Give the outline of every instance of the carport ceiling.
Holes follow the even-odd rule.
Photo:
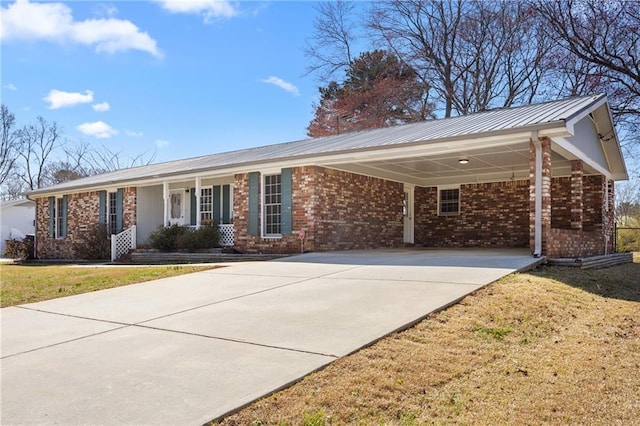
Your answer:
[[[529,179],[529,143],[525,142],[511,145],[470,150],[459,153],[449,153],[426,156],[415,156],[390,160],[380,160],[360,162],[345,164],[328,164],[327,166],[341,170],[424,186],[471,183],[525,179]],[[571,172],[571,162],[558,153],[552,152],[552,176],[569,176]],[[460,159],[468,159],[468,164],[460,164]],[[592,172],[585,169],[585,173]]]

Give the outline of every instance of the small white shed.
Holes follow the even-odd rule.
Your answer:
[[[28,235],[35,235],[35,202],[27,199],[18,199],[20,200],[4,201],[0,204],[0,223],[1,227],[0,244],[0,258],[4,254],[5,248],[5,241],[8,239],[21,239]]]

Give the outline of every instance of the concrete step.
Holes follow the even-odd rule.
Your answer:
[[[206,252],[196,252],[192,253],[186,252],[165,252],[144,250],[132,252],[128,258],[121,261],[122,263],[145,264],[185,263],[213,263],[226,262],[245,261],[268,260],[286,256],[285,255],[261,254],[247,254],[223,253],[221,249],[214,249]]]

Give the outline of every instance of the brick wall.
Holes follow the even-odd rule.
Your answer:
[[[248,235],[248,174],[235,175],[234,204],[235,246],[241,250],[248,252],[262,252],[295,253],[302,249],[297,233],[303,228],[306,233],[304,249],[314,251],[349,249],[361,249],[381,247],[394,247],[402,245],[403,237],[403,223],[402,208],[403,184],[315,166],[295,167],[292,174],[292,234],[273,239],[269,239]]]
[[[94,191],[75,194],[68,194],[67,221],[67,235],[63,238],[54,238],[49,235],[49,197],[37,198],[36,231],[37,257],[44,259],[67,259],[82,258],[82,253],[74,253],[73,245],[81,237],[82,233],[88,230],[92,226],[98,223],[99,217],[99,192]],[[123,201],[123,225],[125,229],[136,223],[136,187],[124,188]]]
[[[544,254],[549,257],[565,257],[569,258],[576,257],[586,257],[604,254],[604,232],[600,229],[590,231],[567,229],[552,228],[549,232],[548,237],[547,250]]]
[[[437,207],[437,187],[415,187],[415,243],[429,247],[528,247],[529,241],[529,180],[524,180],[506,182],[460,185],[460,215],[438,216]]]
[[[551,192],[552,196],[551,201],[551,228],[571,229],[571,205],[571,177],[558,177],[551,180]]]

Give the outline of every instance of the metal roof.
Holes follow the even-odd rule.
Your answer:
[[[429,144],[444,140],[466,139],[500,133],[513,133],[547,127],[553,124],[564,124],[573,117],[598,104],[602,100],[607,98],[603,95],[596,95],[535,104],[512,108],[497,109],[469,115],[338,135],[270,145],[144,166],[129,168],[88,177],[29,192],[30,195],[93,187],[103,185],[124,184],[135,181],[166,177],[197,172],[213,171],[217,169],[237,168],[238,172],[249,171],[250,165],[294,158],[311,158],[323,155],[337,155],[350,152],[377,150],[416,144]]]

